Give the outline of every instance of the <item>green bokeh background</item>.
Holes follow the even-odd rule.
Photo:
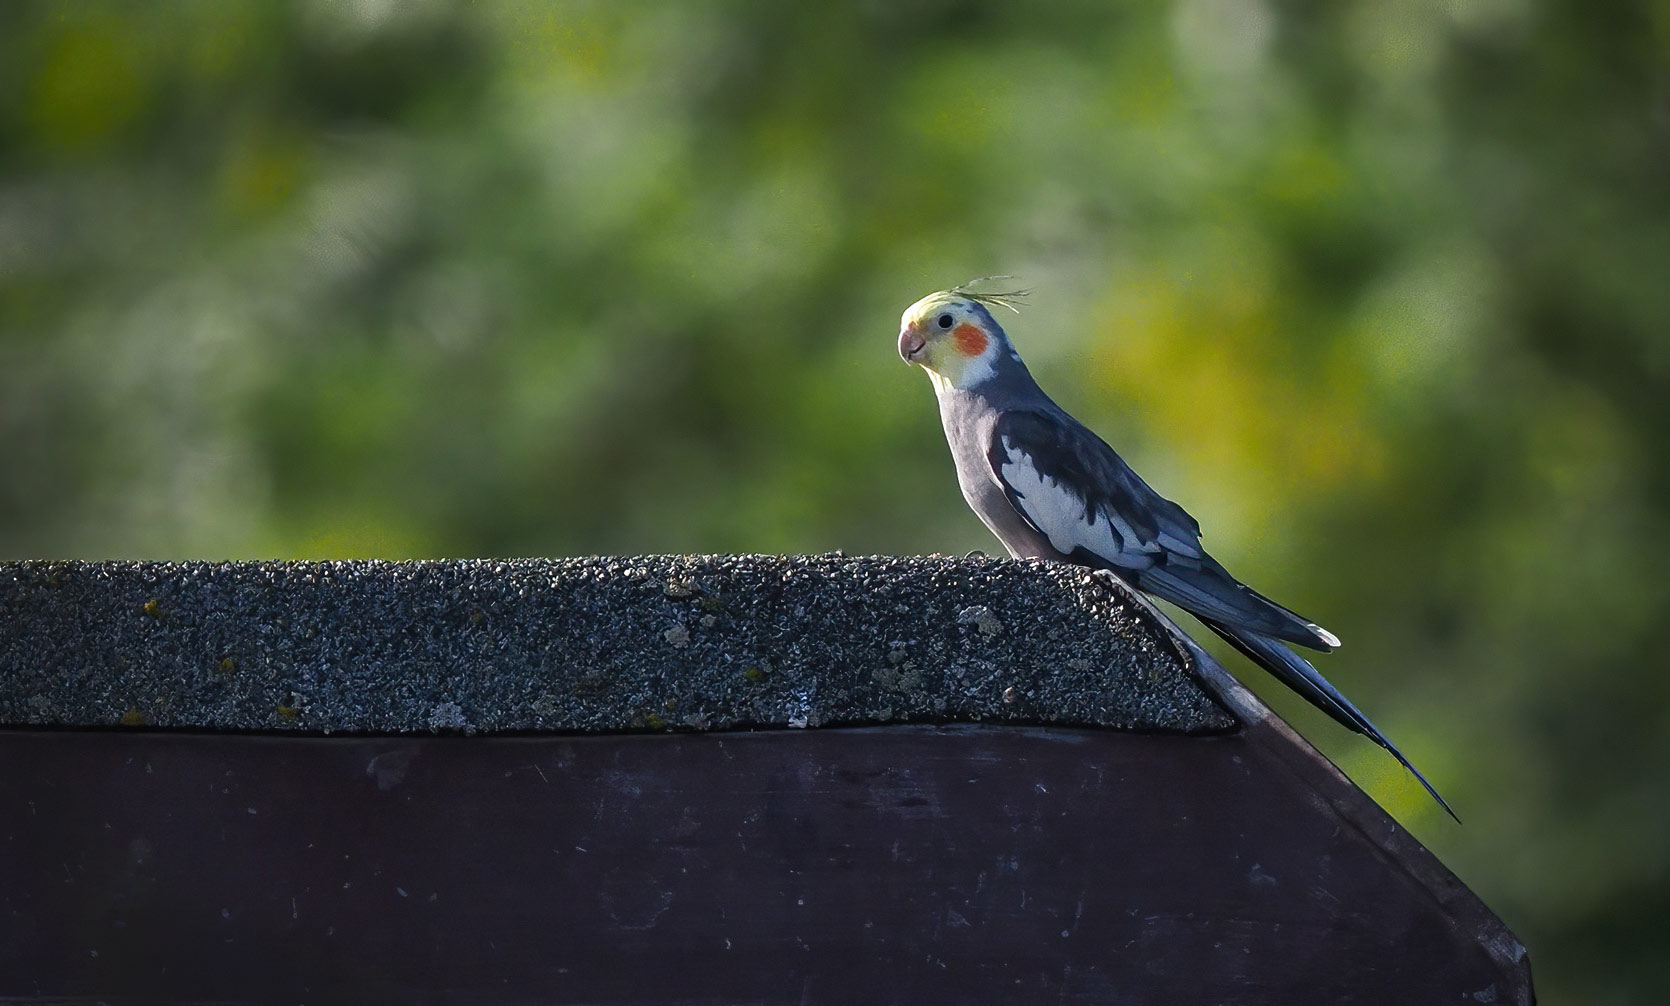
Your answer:
[[[1542,0],[1199,0],[1130,4],[867,3],[840,10],[759,0],[671,4],[360,3],[12,3],[0,10],[0,557],[403,557],[719,551],[917,553],[996,548],[958,497],[927,382],[894,355],[898,312],[925,292],[992,272],[1018,274],[1035,293],[1009,331],[1043,385],[1201,521],[1220,559],[1347,640],[1322,666],[1428,771],[1468,822],[1450,825],[1382,753],[1246,676],[1457,871],[1528,942],[1545,1002],[1645,1003],[1661,993],[1670,893],[1670,687],[1659,633],[1670,612],[1670,36],[1670,5]]]

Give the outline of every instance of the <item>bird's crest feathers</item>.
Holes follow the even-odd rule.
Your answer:
[[[994,275],[969,280],[952,288],[947,292],[970,300],[989,308],[1001,306],[1019,315],[1019,303],[1031,293],[1029,289],[1018,289],[1010,291],[994,291],[990,292],[976,291],[972,289],[975,285],[988,282],[1015,279],[1011,275]]]

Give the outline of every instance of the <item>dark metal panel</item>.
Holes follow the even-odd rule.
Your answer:
[[[1515,1001],[1525,976],[1501,965],[1423,883],[1317,797],[1247,734],[1201,737],[1058,729],[891,727],[846,730],[557,738],[287,738],[135,732],[0,732],[0,997],[53,996],[76,1002],[294,1002],[877,1003],[996,1002],[1290,1004]]]

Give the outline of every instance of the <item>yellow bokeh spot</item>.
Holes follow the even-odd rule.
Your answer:
[[[508,50],[523,75],[530,78],[553,78],[567,85],[587,85],[600,88],[615,76],[615,63],[619,48],[618,27],[603,16],[606,12],[595,9],[582,14],[568,7],[553,9],[535,6],[527,9],[517,8],[507,29]]]
[[[1360,402],[1364,381],[1347,354],[1318,358],[1298,356],[1282,333],[1276,287],[1255,254],[1236,250],[1187,277],[1155,267],[1126,272],[1112,287],[1096,315],[1107,328],[1092,378],[1130,406],[1197,480],[1213,485],[1213,498],[1234,501],[1247,525],[1264,527],[1305,494],[1373,474],[1383,465],[1384,449],[1365,422]]]
[[[224,212],[233,217],[254,216],[280,207],[289,201],[299,186],[307,161],[306,153],[293,139],[264,134],[235,147],[222,169],[220,181],[220,203]]]
[[[149,82],[140,63],[141,44],[118,24],[76,22],[47,45],[29,88],[27,115],[32,126],[45,140],[67,149],[84,149],[98,146],[140,115],[149,100]]]
[[[1298,209],[1322,207],[1341,197],[1346,190],[1347,173],[1337,156],[1330,149],[1315,143],[1289,145],[1280,148],[1263,182],[1262,191],[1274,202]]]

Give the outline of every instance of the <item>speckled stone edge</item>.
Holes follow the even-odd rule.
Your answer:
[[[1238,723],[1192,674],[1190,660],[1162,624],[1121,585],[1063,564],[987,558],[831,556],[666,556],[512,560],[174,563],[27,561],[0,563],[0,726],[142,726],[321,733],[590,732],[947,722],[1050,724],[1154,731],[1217,732]]]

